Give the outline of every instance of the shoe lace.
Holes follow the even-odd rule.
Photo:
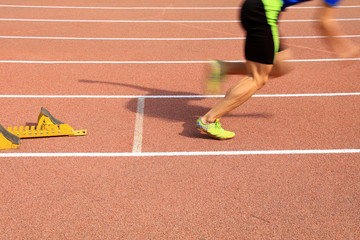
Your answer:
[[[219,121],[216,121],[215,124],[214,128],[215,127],[217,129],[221,130],[223,133],[224,129],[221,128],[221,125]]]

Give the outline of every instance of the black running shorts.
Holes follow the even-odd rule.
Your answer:
[[[281,0],[246,0],[241,8],[240,17],[241,23],[246,32],[245,51],[245,56],[246,60],[252,61],[264,64],[273,64],[274,62],[275,55],[279,50],[280,46],[278,26],[277,21],[283,4]]]

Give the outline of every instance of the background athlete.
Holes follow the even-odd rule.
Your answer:
[[[288,50],[281,51],[280,46],[278,26],[278,21],[279,13],[289,6],[311,0],[245,0],[242,6],[240,15],[241,23],[246,32],[245,51],[245,62],[227,62],[216,60],[210,62],[210,76],[208,80],[207,87],[208,93],[219,93],[223,77],[227,74],[245,74],[247,75],[228,90],[224,98],[219,101],[211,110],[197,120],[197,129],[203,133],[217,139],[229,139],[234,137],[235,133],[223,129],[220,124],[219,118],[242,104],[250,98],[258,90],[267,83],[269,76],[276,77],[288,72],[289,66],[283,61],[289,58],[289,54]],[[328,37],[331,47],[339,57],[349,57],[358,53],[358,48],[351,42],[347,39],[338,37],[341,33],[338,23],[332,20],[335,12],[335,6],[342,0],[322,0],[323,6],[319,13],[320,26]]]

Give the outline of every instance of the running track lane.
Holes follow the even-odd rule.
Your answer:
[[[145,99],[141,110],[144,114],[140,128],[141,132],[140,152],[187,152],[210,151],[233,151],[282,150],[341,149],[359,149],[360,142],[359,133],[357,129],[360,123],[358,118],[359,110],[357,102],[359,96],[355,95],[351,96],[291,97],[258,97],[254,98],[241,108],[234,111],[223,119],[223,125],[237,133],[236,141],[209,141],[209,138],[199,134],[194,127],[196,118],[199,114],[207,111],[219,99],[209,98],[151,98]],[[9,152],[53,152],[57,153],[68,152],[100,152],[104,153],[133,151],[132,145],[135,125],[135,116],[139,111],[137,98],[126,99],[66,98],[54,98],[45,100],[41,98],[30,98],[24,103],[22,98],[2,98],[5,106],[23,105],[20,109],[2,109],[2,115],[7,115],[7,121],[1,124],[5,126],[22,126],[36,121],[37,115],[40,111],[36,106],[42,106],[48,109],[57,118],[71,126],[76,130],[87,129],[90,135],[84,137],[60,138],[55,140],[50,138],[24,140],[21,149],[7,150]],[[204,145],[211,148],[204,150]],[[96,145],[93,140],[96,139]]]
[[[351,155],[336,155],[249,156],[179,157],[111,158],[18,158],[2,159],[0,190],[2,203],[0,210],[2,218],[0,233],[6,238],[57,238],[61,236],[81,239],[89,237],[101,239],[109,239],[115,237],[123,239],[161,239],[165,237],[169,239],[245,239],[250,236],[254,239],[302,238],[309,239],[321,239],[331,235],[338,239],[356,239],[358,235],[358,221],[359,211],[358,204],[359,162]]]
[[[6,203],[0,210],[5,223],[0,231],[7,239],[26,236],[36,238],[55,238],[59,236],[70,238],[84,238],[90,236],[105,239],[114,236],[125,239],[144,238],[160,239],[165,236],[169,238],[222,239],[254,237],[271,239],[278,238],[323,238],[356,239],[358,235],[358,202],[359,164],[354,154],[261,156],[152,157],[130,158],[2,158],[0,189],[2,198]],[[282,99],[278,102],[289,103],[257,106],[261,99],[254,98],[245,109],[251,109],[249,118],[256,125],[258,113],[253,114],[254,110],[262,110],[268,113],[272,110],[282,114],[266,118],[266,121],[278,120],[287,123],[288,112],[277,107],[295,108],[297,113],[313,114],[309,106],[320,106],[321,112],[336,115],[331,109],[340,108],[344,118],[352,108],[358,109],[355,101],[347,108],[347,101],[312,98],[300,100],[300,109],[296,108],[299,101]],[[77,118],[84,123],[89,121],[81,110],[81,105],[76,102],[52,99],[47,106],[60,119],[79,129]],[[89,101],[92,109],[91,117],[100,123],[100,118],[108,120],[109,125],[116,124],[114,116],[119,113],[124,120],[134,117],[134,112],[120,104],[116,104],[117,109],[99,108],[98,104],[109,107],[113,106],[102,100],[96,102]],[[58,82],[50,81],[53,85],[43,84],[34,91],[44,92],[55,87],[60,92],[65,92],[62,88],[70,89],[73,82],[80,82],[76,70],[80,65],[65,67],[67,73],[75,73],[74,81],[62,83],[61,65],[54,74],[44,75],[47,79],[55,75]],[[308,90],[321,89],[314,81],[305,81],[305,85],[298,88],[288,80],[274,88],[262,89],[268,92],[282,89],[284,93],[298,89]],[[26,119],[33,119],[35,108],[44,103],[43,99],[33,99],[24,104],[35,103],[29,110],[17,108],[18,114],[11,114],[21,123]],[[167,106],[163,99],[146,99],[145,110],[153,110],[149,104],[166,105],[164,109],[170,113],[175,111],[169,108],[176,103],[172,99]],[[182,89],[164,78],[156,86],[157,92]],[[309,115],[312,125],[308,125],[301,117],[294,124],[319,127],[322,115]],[[86,73],[94,82],[109,79],[111,83],[123,83],[111,78],[118,73],[115,71],[95,79]],[[193,77],[180,84],[194,93],[200,90],[199,86],[192,87]],[[152,122],[170,123],[164,119],[157,119],[145,114],[144,127]],[[137,80],[137,85],[154,87],[153,80],[144,77]],[[82,82],[86,86],[82,91],[89,87],[116,88],[115,84],[86,84]],[[18,99],[6,99],[9,103],[6,107],[12,110],[14,105],[25,105]],[[352,63],[331,65],[335,74],[346,65],[356,69]],[[194,106],[203,108],[212,106],[213,99],[203,99],[201,104]],[[101,66],[89,72],[106,72],[117,67]],[[299,65],[309,71],[327,64],[314,64]],[[128,86],[127,90],[146,94],[150,90]],[[41,66],[35,70],[37,74],[28,74],[38,80],[44,72]],[[219,142],[201,138],[208,149]],[[229,116],[225,123],[229,124],[241,119]],[[343,129],[339,122],[330,121],[328,125]],[[92,126],[93,134],[99,135],[99,125]],[[339,143],[337,139],[327,139],[324,144]],[[12,78],[22,83],[29,80],[8,75]],[[152,68],[164,73],[167,66],[163,66]],[[325,89],[340,90],[339,83]],[[292,73],[291,77],[305,74],[299,71]],[[329,133],[325,123],[319,129]],[[122,104],[131,104],[132,100],[126,99]],[[184,117],[189,115],[186,109],[182,109]],[[25,84],[19,91],[30,89]],[[147,68],[138,64],[134,69]],[[125,89],[111,90],[114,94]],[[170,5],[168,1],[156,4]],[[329,76],[333,82],[340,79]],[[323,139],[320,133],[314,139]],[[86,137],[71,140],[84,141]],[[61,107],[53,111],[51,106]],[[312,75],[313,80],[322,78]],[[340,136],[352,134],[341,132]],[[72,90],[75,94],[79,94],[79,90]],[[104,145],[94,143],[92,147]],[[62,110],[69,110],[65,116]],[[190,70],[200,70],[191,66]],[[343,144],[351,144],[346,139]],[[131,144],[124,142],[125,148]],[[285,133],[285,129],[281,129],[280,133]],[[122,79],[130,79],[124,75]],[[290,114],[289,120],[294,120]]]

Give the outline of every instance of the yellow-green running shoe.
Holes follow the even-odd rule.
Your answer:
[[[222,140],[234,138],[235,134],[234,132],[227,131],[222,128],[218,118],[214,123],[204,124],[202,122],[200,117],[197,121],[196,126],[199,131],[204,134],[206,134],[213,138]]]
[[[208,77],[206,81],[206,94],[208,95],[219,94],[221,91],[222,86],[223,78],[225,74],[222,69],[221,64],[222,66],[222,61],[218,60],[212,60],[209,62]]]

